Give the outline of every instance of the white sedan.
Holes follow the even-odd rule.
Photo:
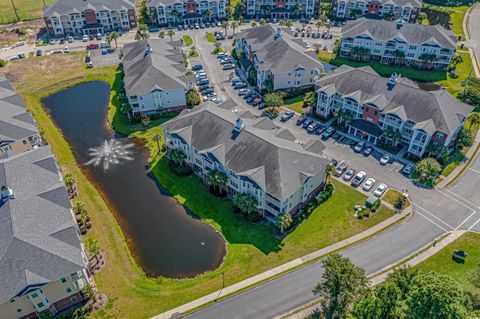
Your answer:
[[[362,189],[366,191],[369,191],[374,185],[376,181],[372,178],[368,178],[364,184],[362,185]]]
[[[391,160],[391,155],[387,153],[380,159],[380,164],[383,165],[384,165],[388,164]]]
[[[386,184],[382,183],[374,190],[373,194],[378,197],[381,197],[387,189],[389,187]]]

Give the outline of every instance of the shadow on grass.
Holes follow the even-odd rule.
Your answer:
[[[174,197],[192,213],[206,222],[211,224],[222,233],[229,244],[245,244],[252,245],[267,255],[271,253],[280,251],[283,245],[280,239],[274,237],[274,226],[266,223],[252,224],[248,223],[240,214],[233,213],[232,201],[230,199],[217,197],[211,194],[200,178],[195,175],[180,177],[176,175],[168,169],[166,157],[163,157],[155,163],[151,170],[161,186],[166,188],[170,193]]]

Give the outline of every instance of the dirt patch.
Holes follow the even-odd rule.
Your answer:
[[[37,41],[38,37],[46,32],[45,27],[43,20],[35,20],[31,21],[26,21],[8,25],[4,26],[0,29],[0,47],[10,46],[18,42],[24,41],[29,44],[33,44]]]

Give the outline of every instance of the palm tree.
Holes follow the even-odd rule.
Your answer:
[[[167,34],[170,38],[170,42],[173,42],[173,37],[175,34],[176,33],[172,30],[168,30],[167,33]]]
[[[110,33],[108,37],[110,40],[111,41],[113,40],[115,43],[115,47],[118,48],[117,40],[119,37],[119,36],[118,32],[114,31]]]
[[[339,124],[343,124],[344,128],[345,127],[347,126],[349,122],[353,120],[353,115],[351,111],[350,110],[340,109],[335,112],[335,116],[337,117],[337,123]]]
[[[82,214],[82,213],[86,212],[85,206],[83,202],[78,201],[74,203],[73,209],[74,213],[78,215],[78,214]]]
[[[260,25],[264,25],[266,22],[266,20],[265,19],[261,19],[259,22]]]
[[[179,166],[183,166],[185,161],[186,156],[185,155],[180,149],[178,149],[174,148],[176,149],[171,149],[168,154],[169,159],[174,163]]]
[[[89,255],[89,261],[96,257],[100,252],[100,247],[96,239],[89,237],[85,240],[85,246],[86,250]]]
[[[217,40],[214,44],[215,50],[214,48],[214,53],[219,53],[221,49],[221,43],[218,41]]]
[[[237,193],[233,200],[233,202],[234,206],[238,208],[239,211],[248,216],[258,212],[258,208],[257,207],[258,203],[256,197],[246,193]]]
[[[163,38],[161,39],[165,38],[165,32],[164,31],[160,31],[159,34],[159,38]]]
[[[272,9],[270,5],[261,5],[260,7],[261,15],[264,16],[268,15],[269,12],[270,14],[271,9]]]
[[[209,184],[213,187],[214,193],[219,194],[221,194],[224,189],[225,189],[228,179],[227,175],[223,172],[219,170],[215,169],[216,170],[209,170],[206,175],[206,179]]]
[[[252,28],[256,28],[257,27],[257,23],[256,22],[252,22],[251,25]]]
[[[178,23],[177,22],[177,20],[180,15],[180,13],[175,9],[173,9],[170,14],[171,14],[171,15],[174,19],[174,24]]]
[[[320,28],[324,26],[324,22],[322,20],[318,20],[315,24],[317,27],[317,33],[320,33]]]
[[[327,185],[331,176],[335,170],[335,166],[331,163],[327,164],[327,165],[325,169],[325,172],[324,185]]]
[[[207,16],[207,18],[210,23],[211,19],[212,15],[213,15],[213,11],[211,9],[207,9],[207,10],[203,12],[203,14],[206,18]]]
[[[283,233],[289,228],[290,228],[293,222],[293,219],[290,213],[288,212],[286,212],[278,216],[277,221],[277,226],[279,229],[281,233]]]
[[[392,127],[388,127],[383,131],[382,136],[382,137],[392,142],[393,146],[396,147],[398,143],[402,136],[400,132],[399,131],[392,128]]]
[[[73,186],[75,185],[76,181],[75,177],[70,173],[66,173],[68,174],[65,174],[64,179],[65,184],[67,187],[69,191],[73,191]]]
[[[291,20],[285,20],[285,26],[287,27],[291,27],[293,24]]]
[[[228,22],[229,21],[224,21],[221,25],[221,29],[222,27],[225,31],[225,36],[227,36],[227,31],[230,25]]]
[[[295,15],[293,16],[298,17],[299,13],[302,9],[302,5],[300,3],[296,3],[291,9],[291,12]]]
[[[402,51],[397,49],[397,50],[394,51],[393,54],[395,58],[395,64],[403,64],[405,57],[405,52]]]
[[[477,112],[473,112],[468,116],[469,122],[469,129],[471,129],[472,125],[478,125],[480,122],[480,114]]]
[[[237,21],[232,21],[230,25],[233,31],[233,34],[235,34],[235,30],[238,26],[239,25]]]
[[[154,134],[152,138],[156,142],[157,146],[157,154],[161,153],[160,152],[160,149],[161,135],[157,133],[158,134]]]

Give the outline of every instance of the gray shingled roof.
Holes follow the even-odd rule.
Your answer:
[[[237,135],[231,133],[239,115],[230,101],[226,101],[223,105],[218,106],[209,102],[192,110],[185,110],[177,117],[161,125],[164,130],[180,137],[200,152],[212,154],[223,165],[240,175],[247,176],[270,195],[281,201],[295,193],[301,186],[307,176],[315,176],[319,174],[324,174],[325,167],[328,162],[320,153],[324,149],[322,142],[308,143],[302,146],[292,141],[292,134],[286,130],[278,127],[267,118],[254,118],[250,116],[240,117],[246,127]]]
[[[401,27],[397,28],[397,21],[378,20],[376,19],[358,18],[360,19],[348,21],[342,30],[343,37],[354,37],[363,34],[369,35],[374,39],[380,41],[386,41],[398,38],[403,40],[410,44],[417,45],[433,41],[438,43],[443,48],[455,49],[457,41],[455,35],[452,31],[446,29],[439,25],[427,25],[408,23],[404,23]]]
[[[26,107],[24,102],[20,95],[16,94],[16,93],[8,80],[4,77],[0,75],[0,146],[6,145],[14,141],[26,138],[38,134],[38,130],[34,121],[30,113],[26,112]]]
[[[421,8],[422,6],[422,0],[380,0],[380,1],[382,5],[389,4],[390,4],[403,7],[408,6],[415,8]],[[351,1],[346,1],[349,2],[358,2],[358,0],[349,0]],[[368,2],[368,0],[364,0],[364,2]]]
[[[0,304],[8,301],[30,285],[42,285],[86,268],[81,248],[81,241],[75,221],[70,210],[70,203],[64,183],[60,179],[55,159],[49,147],[45,146],[37,149],[0,160],[0,186],[5,185],[13,189],[16,198],[4,202],[0,201]]]
[[[147,0],[146,3],[147,7],[153,7],[166,6],[176,4],[183,4],[184,2],[180,0]]]
[[[63,15],[68,14],[75,12],[81,13],[86,10],[103,11],[101,10],[116,11],[134,9],[134,2],[129,0],[57,0],[44,8],[44,16],[49,16],[55,14]]]
[[[325,89],[329,95],[337,92],[345,96],[349,96],[362,103],[372,103],[385,113],[392,113],[404,120],[409,119],[418,124],[431,119],[436,130],[449,134],[456,130],[466,116],[473,110],[472,106],[460,102],[445,90],[427,91],[421,89],[409,79],[400,77],[392,90],[387,87],[388,79],[379,75],[370,67],[354,68],[343,65],[316,82],[317,91]]]
[[[260,63],[259,68],[263,70],[270,70],[280,72],[288,72],[300,67],[307,69],[323,69],[321,62],[306,54],[305,50],[302,46],[291,39],[291,35],[285,32],[281,32],[281,36],[275,39],[276,29],[268,23],[258,27],[244,30],[236,35],[236,39],[244,39],[250,46],[255,53]]]
[[[186,88],[186,83],[194,80],[194,76],[185,76],[186,69],[184,65],[181,50],[170,43],[160,39],[150,40],[143,40],[130,43],[124,46],[124,55],[125,87],[127,95],[133,95],[150,92],[155,89],[165,89]],[[150,54],[145,54],[148,47],[152,50]]]

